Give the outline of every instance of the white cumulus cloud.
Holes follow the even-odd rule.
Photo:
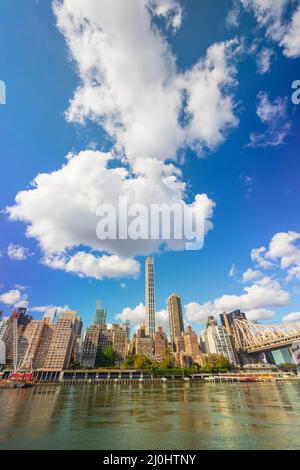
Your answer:
[[[116,315],[116,320],[124,322],[127,320],[130,320],[131,326],[136,327],[141,326],[139,325],[145,324],[146,313],[145,304],[141,303],[134,308],[127,307],[120,313]],[[165,332],[168,332],[169,328],[169,322],[168,313],[166,309],[161,309],[163,310],[158,311],[155,316],[156,326],[162,326]]]
[[[168,204],[179,203],[191,210],[201,208],[205,216],[205,232],[212,228],[211,218],[213,213],[214,203],[205,195],[197,195],[194,202],[189,205],[184,202],[185,194],[185,185],[180,178],[180,171],[171,165],[166,165],[158,160],[151,159],[147,163],[147,174],[143,173],[133,177],[125,168],[110,168],[112,157],[110,153],[103,153],[90,150],[71,156],[61,169],[49,174],[41,174],[36,177],[31,189],[21,192],[17,195],[15,205],[7,209],[10,219],[16,221],[24,221],[27,225],[27,236],[37,239],[44,254],[43,262],[50,267],[100,279],[107,277],[136,276],[140,270],[134,257],[160,251],[161,240],[121,240],[115,239],[99,240],[96,231],[97,224],[100,220],[95,213],[100,205],[110,204],[117,209],[121,195],[127,198],[128,206],[138,203],[144,205],[150,212],[151,204]],[[185,248],[185,241],[172,239],[166,242],[165,249],[174,250],[181,250]],[[80,246],[100,253],[90,253],[78,248]],[[103,252],[114,256],[103,256]],[[73,248],[76,252],[69,253]],[[119,219],[119,212],[115,214]]]
[[[249,147],[275,147],[283,144],[291,129],[291,124],[288,118],[287,105],[287,99],[278,97],[273,101],[271,101],[266,92],[259,92],[258,96],[257,115],[262,123],[267,127],[263,133],[258,133],[254,132],[250,134],[250,141],[248,144]]]
[[[295,312],[288,314],[283,317],[284,324],[285,323],[289,323],[300,322],[300,312]]]
[[[266,276],[250,286],[245,286],[243,295],[224,295],[212,301],[201,304],[193,302],[185,306],[186,317],[188,321],[198,323],[205,321],[209,315],[218,315],[224,312],[230,312],[238,309],[243,311],[248,315],[250,320],[266,319],[271,318],[274,314],[270,308],[275,307],[281,307],[287,305],[289,301],[289,293],[283,289],[278,281]]]
[[[22,261],[27,259],[29,255],[29,251],[28,249],[24,247],[19,245],[15,245],[11,243],[8,247],[7,250],[7,254],[9,258],[13,261]]]
[[[27,294],[17,289],[13,289],[9,291],[0,295],[0,302],[8,306],[14,307],[17,308],[22,307],[27,308],[28,306],[28,298]]]
[[[86,252],[78,252],[74,255],[68,257],[64,255],[53,255],[45,256],[42,261],[45,265],[53,269],[63,270],[69,273],[77,274],[81,277],[94,278],[98,280],[105,278],[135,277],[139,275],[140,271],[140,265],[135,259],[124,259],[114,255],[110,256],[103,255],[98,257]]]
[[[126,197],[129,204],[141,204],[147,207],[151,204],[180,204],[194,212],[201,207],[205,216],[205,232],[211,229],[214,204],[205,194],[197,194],[192,202],[186,203],[186,185],[181,178],[181,170],[170,161],[181,163],[182,150],[190,147],[200,155],[215,148],[223,142],[229,129],[239,124],[235,111],[236,63],[243,49],[236,39],[211,45],[204,56],[186,70],[178,70],[177,59],[168,42],[166,30],[171,28],[174,35],[182,24],[183,12],[178,0],[133,0],[129,2],[97,0],[54,0],[53,6],[58,28],[64,36],[78,75],[78,85],[66,114],[68,121],[84,125],[91,119],[106,132],[112,143],[111,151],[106,153],[88,150],[69,156],[65,165],[52,173],[37,175],[31,189],[17,193],[15,205],[7,209],[11,221],[23,221],[27,226],[27,236],[37,240],[43,253],[43,263],[52,268],[98,279],[109,277],[136,276],[139,270],[135,256],[159,252],[162,248],[160,240],[100,240],[96,235],[97,218],[96,212],[99,205],[108,203],[116,207],[120,196]],[[186,240],[173,240],[165,242],[164,250],[183,250]]]
[[[300,238],[300,233],[293,231],[281,232],[274,235],[269,245],[268,249],[264,247],[252,251],[252,259],[263,268],[268,268],[276,266],[276,263],[280,265],[281,269],[287,271],[287,280],[291,280],[292,278],[296,278],[300,280],[300,246],[299,242]]]
[[[298,0],[292,2],[289,0],[240,0],[245,9],[253,13],[259,26],[264,29],[267,39],[268,39],[276,43],[283,48],[283,52],[286,57],[295,58],[300,56],[300,8]]]
[[[30,308],[30,312],[42,313],[44,318],[49,318],[53,319],[55,315],[59,315],[69,310],[69,306],[58,306],[50,305],[48,306],[39,306]]]
[[[80,81],[67,113],[68,120],[83,123],[89,118],[102,126],[115,143],[116,151],[122,151],[132,164],[141,158],[150,157],[164,159],[175,158],[179,149],[190,146],[201,151],[205,148],[213,148],[224,140],[224,133],[228,128],[236,126],[238,121],[234,114],[234,102],[231,89],[235,84],[236,69],[234,65],[234,58],[239,48],[235,40],[213,45],[208,49],[206,57],[200,59],[193,67],[183,72],[177,71],[176,58],[164,34],[155,24],[155,16],[164,17],[176,30],[182,22],[180,3],[169,0],[140,0],[108,2],[104,0],[64,0],[63,2],[55,1],[54,6],[58,27],[66,39],[71,55],[76,64]]]

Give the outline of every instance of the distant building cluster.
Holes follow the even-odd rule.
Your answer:
[[[177,366],[187,368],[195,364],[204,366],[211,355],[224,356],[232,365],[240,365],[244,359],[236,352],[232,326],[235,320],[246,320],[246,315],[239,310],[229,313],[221,313],[220,324],[212,316],[207,319],[206,325],[199,338],[191,326],[184,326],[181,298],[176,294],[171,294],[167,300],[170,339],[161,326],[156,326],[154,260],[153,256],[146,259],[145,294],[146,315],[144,324],[140,325],[131,337],[130,318],[121,324],[107,325],[107,312],[102,306],[101,302],[97,300],[95,312],[94,322],[84,333],[81,319],[77,312],[69,311],[51,316],[45,316],[43,320],[34,320],[27,312],[25,308],[18,308],[10,318],[3,319],[3,312],[0,311],[0,364],[16,367],[23,370],[59,372],[74,366],[89,369],[97,368],[104,357],[113,356],[116,365],[121,365],[128,355],[143,356],[160,363],[166,356],[172,357]],[[259,357],[253,357],[253,362],[270,362],[277,365],[284,363],[300,363],[300,345],[295,343],[291,349],[281,349]]]

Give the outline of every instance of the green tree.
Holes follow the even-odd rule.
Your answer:
[[[75,370],[79,370],[81,367],[80,363],[78,361],[74,360],[72,361],[71,361],[70,365],[70,369]]]
[[[121,367],[122,369],[126,369],[126,370],[130,369],[134,369],[135,367],[135,360],[136,356],[132,355],[130,355],[126,357],[124,362]]]
[[[163,369],[173,369],[175,366],[175,359],[170,349],[166,349],[162,355],[160,363],[160,368]]]
[[[209,354],[206,359],[206,363],[202,370],[205,372],[209,373],[214,372],[225,372],[231,370],[232,367],[228,359],[221,355],[213,354]]]
[[[102,350],[98,351],[96,359],[96,367],[102,367],[106,368],[115,367],[118,360],[118,356],[113,349],[112,346],[107,346]]]
[[[296,373],[297,369],[297,366],[294,364],[288,363],[284,363],[279,366],[279,367],[282,371],[287,372],[292,372]]]
[[[152,363],[151,362],[147,356],[141,355],[137,355],[135,356],[134,367],[135,369],[139,369],[143,370],[151,368]]]

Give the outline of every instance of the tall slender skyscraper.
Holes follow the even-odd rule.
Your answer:
[[[102,307],[101,301],[98,300],[96,304],[96,308],[94,325],[97,326],[102,326],[106,325],[107,315],[107,311],[104,309]]]
[[[145,281],[146,307],[146,335],[151,337],[153,340],[155,333],[155,309],[154,276],[154,257],[147,257],[146,262],[146,277]]]
[[[179,338],[183,337],[184,329],[183,318],[182,311],[181,300],[179,296],[173,293],[168,299],[168,309],[169,321],[171,341],[171,345],[172,351],[177,352],[181,352],[177,350],[177,346]]]

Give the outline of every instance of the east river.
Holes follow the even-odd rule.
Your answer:
[[[82,387],[39,386],[26,390],[0,390],[0,449],[63,449],[148,450],[257,449],[300,449],[300,382],[287,383],[211,384],[197,384],[125,385],[82,386]]]

